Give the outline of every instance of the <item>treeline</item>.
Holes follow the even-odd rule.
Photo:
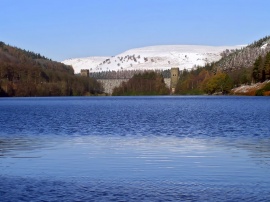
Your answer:
[[[255,41],[249,45],[248,46],[248,47],[253,48],[261,47],[267,43],[269,43],[270,41],[270,36],[266,36],[262,38],[256,41]]]
[[[51,61],[45,57],[35,53],[7,45],[0,41],[0,96],[62,96],[94,94],[101,93],[102,89],[101,85],[94,79],[79,76],[75,76],[73,68],[58,62]]]
[[[216,68],[213,62],[212,64],[208,64],[204,67],[196,67],[189,71],[188,70],[184,70],[180,72],[180,77],[176,87],[175,92],[176,94],[187,95],[213,94],[219,92],[217,93],[227,94],[230,90],[233,84],[232,79],[225,73],[216,69]]]
[[[177,85],[175,93],[177,94],[186,95],[211,94],[229,94],[231,89],[234,87],[240,86],[242,84],[252,84],[252,68],[241,68],[228,71],[225,71],[220,68],[216,66],[216,62],[211,64],[207,64],[206,66],[193,68],[192,70],[188,71],[187,70],[181,71],[180,77]]]
[[[124,82],[118,87],[114,88],[112,95],[117,95],[115,96],[124,95],[167,95],[171,92],[170,91],[166,86],[162,75],[153,71],[146,71],[146,72],[133,75],[133,76],[128,82]]]
[[[263,82],[270,79],[270,52],[265,55],[267,56],[261,57],[263,56],[259,56],[256,60],[253,67],[252,75],[255,82]]]
[[[0,47],[3,51],[12,53],[15,57],[16,54],[18,56],[23,55],[29,58],[34,59],[43,59],[50,60],[44,56],[43,56],[38,53],[33,53],[35,52],[24,50],[26,49],[21,49],[17,47],[12,47],[10,46],[5,44],[4,42],[0,41]]]
[[[238,50],[235,50],[226,55],[226,54],[221,56],[223,56],[217,63],[216,61],[216,66],[217,66],[223,70],[227,71],[244,68],[251,68],[253,65],[256,59],[260,56],[264,57],[270,50],[270,36],[267,36],[245,47]]]
[[[92,72],[90,73],[90,77],[97,79],[128,79],[133,77],[133,75],[141,73],[141,74],[145,72],[145,70],[121,70],[119,71],[110,71]],[[161,75],[165,78],[170,78],[170,71],[169,69],[167,70],[151,70],[159,74],[163,74]]]

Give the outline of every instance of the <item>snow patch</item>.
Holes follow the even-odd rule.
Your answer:
[[[187,45],[164,45],[160,46],[152,46],[140,48],[132,49],[126,51],[122,53],[112,57],[95,57],[79,58],[71,59],[63,61],[64,64],[71,65],[73,66],[75,73],[79,73],[81,69],[90,69],[90,72],[110,71],[129,70],[162,70],[169,69],[172,67],[179,67],[180,70],[193,68],[195,66],[203,66],[207,63],[218,61],[221,57],[221,53],[226,50],[238,49],[244,46],[209,46]]]
[[[264,44],[262,47],[261,45],[261,49],[265,49],[267,47],[268,43]]]
[[[80,73],[81,69],[90,69],[90,71],[93,71],[97,66],[97,65],[106,60],[110,56],[106,57],[101,57],[95,56],[97,57],[92,57],[80,58],[68,59],[61,62],[67,65],[71,65],[73,67],[75,74]]]

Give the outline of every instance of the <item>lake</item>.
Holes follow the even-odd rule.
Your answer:
[[[264,97],[188,96],[184,97],[168,96],[158,97],[62,97],[40,98],[0,98],[0,201],[122,201],[270,201],[270,97]]]

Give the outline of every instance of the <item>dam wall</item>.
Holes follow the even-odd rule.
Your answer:
[[[120,86],[122,82],[126,82],[130,79],[97,79],[97,81],[101,83],[104,89],[104,92],[109,95],[111,95],[113,91],[113,90],[115,87],[119,87]],[[164,81],[167,87],[170,88],[171,83],[171,79],[169,78],[164,78]]]
[[[113,91],[113,90],[115,87],[119,87],[120,86],[122,82],[126,82],[130,79],[97,79],[97,81],[101,83],[104,89],[104,92],[107,94],[111,95]]]

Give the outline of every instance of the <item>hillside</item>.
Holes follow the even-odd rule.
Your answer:
[[[80,72],[80,70],[83,69],[90,69],[96,67],[101,63],[110,57],[97,57],[98,56],[94,57],[78,58],[72,59],[68,59],[61,62],[67,65],[71,65],[73,67],[75,74],[81,73]]]
[[[248,68],[252,67],[256,59],[260,56],[264,57],[270,50],[270,36],[266,36],[266,37],[254,42],[251,44],[236,51],[230,52],[231,51],[224,52],[223,58],[216,63],[216,66],[220,67],[223,70],[228,70],[226,71],[244,68]]]
[[[190,69],[195,66],[203,66],[207,63],[218,61],[225,50],[229,51],[241,48],[242,46],[221,46],[217,47],[213,46],[182,45],[164,45],[162,46],[152,46],[140,48],[132,49],[112,57],[97,57],[79,58],[71,59],[63,61],[64,64],[71,65],[74,69],[75,73],[79,73],[81,69],[90,69],[91,72],[111,71],[128,70],[165,70],[175,66],[180,68],[180,70],[186,69]]]
[[[74,71],[72,67],[59,62],[53,61],[39,54],[29,51],[24,50],[19,48],[7,45],[3,42],[0,42],[0,96],[57,96],[93,94],[101,91],[101,86],[93,79],[80,77],[74,75]]]
[[[22,70],[24,68],[38,67],[36,68],[50,69],[71,74],[74,74],[74,71],[72,67],[59,62],[53,61],[37,53],[31,52],[33,51],[28,51],[15,47],[8,45],[7,45],[3,42],[0,41],[0,64],[1,66],[6,65],[10,65],[14,67],[16,66],[20,66]]]
[[[268,95],[269,87],[264,87],[264,84],[260,84],[270,79],[270,37],[268,36],[254,42],[251,44],[238,50],[226,51],[222,53],[222,57],[219,61],[199,67],[199,66],[189,71],[182,71],[176,90],[176,94],[227,94],[229,93],[243,95]],[[233,87],[234,91],[230,92]],[[258,86],[253,84],[258,83]]]

